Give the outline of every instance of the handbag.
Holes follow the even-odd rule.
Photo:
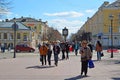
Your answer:
[[[105,56],[104,55],[103,51],[102,53],[101,51],[101,57]]]
[[[88,67],[90,68],[94,68],[95,67],[93,61],[94,60],[89,60],[88,63]]]

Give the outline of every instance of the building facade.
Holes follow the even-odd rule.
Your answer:
[[[12,27],[12,24],[13,26],[14,22],[0,22],[0,46],[3,45],[6,47],[4,48],[8,48],[9,45],[12,49],[14,46],[14,33],[15,35],[14,30]],[[30,46],[33,46],[31,45],[32,39],[31,34],[32,36],[31,31],[31,30],[24,25],[18,22],[15,23],[18,25],[18,29],[16,31],[16,44],[26,44]]]
[[[94,45],[96,41],[99,40],[100,40],[104,47],[108,47],[111,46],[111,30],[113,33],[113,46],[116,47],[120,46],[120,0],[116,0],[115,2],[111,3],[110,3],[106,1],[101,5],[96,13],[90,18],[88,18],[88,19],[85,23],[81,28],[80,30],[83,31],[87,32],[91,32],[92,34],[92,41]],[[110,18],[111,14],[112,16],[112,21]]]
[[[41,19],[38,20],[37,19],[31,18],[30,17],[13,18],[14,19],[8,20],[8,22],[13,22],[13,21],[16,21],[16,22],[21,22],[22,24],[28,27],[31,31],[32,32],[32,42],[31,43],[34,48],[37,47],[40,42],[42,44],[43,41],[45,41],[47,38],[46,38],[46,35],[49,27],[46,20],[46,22],[43,22]],[[6,21],[7,21],[7,20]],[[44,39],[43,39],[44,38]]]

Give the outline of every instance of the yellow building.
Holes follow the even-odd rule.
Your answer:
[[[19,22],[20,22],[26,26],[31,30],[32,34],[32,43],[31,41],[32,47],[36,48],[40,42],[41,44],[43,40],[43,36],[44,34],[44,39],[46,39],[46,37],[47,31],[49,26],[47,24],[47,20],[46,22],[42,22],[40,18],[39,20],[33,18],[27,17],[23,17],[19,18],[14,18],[8,21],[12,22],[14,21]]]
[[[3,43],[4,45],[7,49],[9,44],[10,45],[12,49],[14,46],[14,28],[13,30],[12,26],[14,23],[15,22],[0,22],[0,47]],[[17,26],[18,24],[18,29],[16,31],[16,44],[26,44],[30,46],[31,46],[31,40],[32,42],[31,34],[31,30],[24,25],[18,22],[16,22]]]
[[[88,19],[85,23],[81,28],[81,30],[84,30],[86,32],[91,32],[93,37],[92,36],[92,41],[94,42],[99,39],[102,42],[103,46],[110,46],[111,44],[111,27],[112,25],[113,37],[113,46],[120,46],[120,0],[116,0],[115,2],[111,3],[110,3],[106,1],[101,5],[96,13],[90,18],[88,18]],[[112,16],[112,21],[110,18],[111,14]]]

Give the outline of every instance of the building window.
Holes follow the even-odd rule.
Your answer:
[[[4,33],[4,37],[3,35],[4,39],[7,39],[7,33]]]
[[[20,33],[17,33],[17,39],[20,39],[21,37]]]
[[[12,40],[13,40],[13,33],[10,33],[9,39]]]
[[[23,41],[27,41],[27,34],[24,34],[23,37]]]

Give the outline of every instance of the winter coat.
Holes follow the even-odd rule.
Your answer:
[[[97,52],[101,52],[102,50],[102,46],[101,46],[98,44],[96,44],[96,50]]]
[[[54,45],[53,47],[53,51],[55,55],[56,53],[59,54],[60,52],[60,47],[58,45]]]
[[[80,50],[81,57],[81,61],[83,61],[90,60],[92,57],[92,53],[89,47],[83,48],[83,46]]]
[[[40,55],[46,55],[48,53],[48,49],[47,46],[43,45],[42,47],[41,45],[39,52],[40,50]]]

